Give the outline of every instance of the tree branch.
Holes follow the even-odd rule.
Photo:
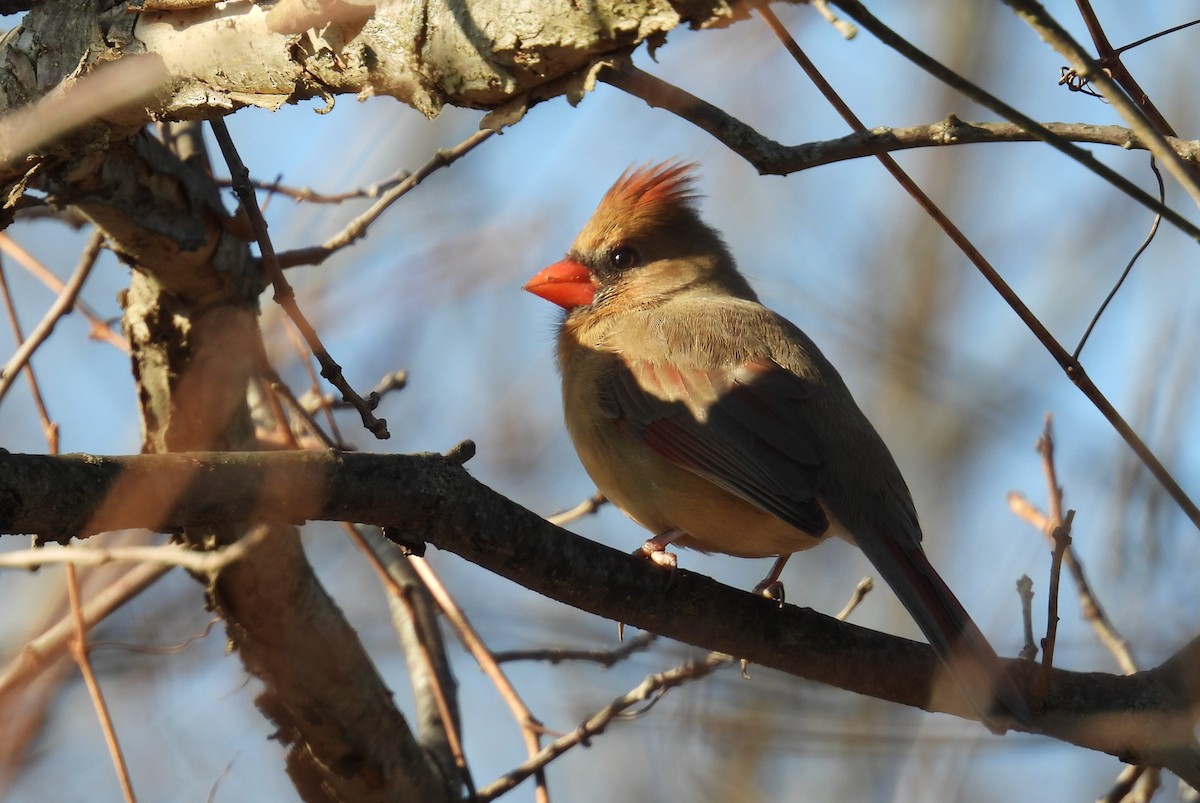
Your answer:
[[[473,479],[464,468],[438,455],[379,455],[330,452],[282,452],[274,453],[199,453],[124,457],[0,455],[0,533],[37,533],[62,541],[111,529],[137,527],[158,529],[236,521],[348,520],[397,527],[553,599],[650,631],[833,686],[907,705],[973,719],[977,716],[926,645],[864,629],[809,610],[774,603],[685,570],[666,573],[618,551],[569,534]],[[1157,669],[1127,677],[1054,669],[1037,724],[1041,733],[1133,762],[1168,768],[1194,786],[1200,785],[1200,752],[1193,740],[1194,710],[1200,706],[1200,638]],[[1037,668],[1028,662],[1007,662],[1018,686],[1027,689]]]

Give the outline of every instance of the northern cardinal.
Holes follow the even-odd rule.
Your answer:
[[[566,309],[557,340],[566,425],[585,470],[610,501],[654,535],[638,551],[658,563],[675,566],[675,556],[665,550],[670,544],[743,557],[777,557],[771,572],[756,590],[771,592],[788,557],[836,535],[858,546],[890,585],[985,720],[996,714],[1027,723],[1028,711],[992,648],[924,554],[917,514],[907,486],[887,447],[858,407],[837,371],[801,330],[760,303],[719,234],[701,220],[695,207],[694,164],[668,162],[626,171],[608,191],[564,258],[533,276],[525,289]]]

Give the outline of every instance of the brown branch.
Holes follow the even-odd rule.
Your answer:
[[[39,261],[3,232],[0,232],[0,251],[10,255],[36,278],[58,295],[64,292],[67,286]],[[113,331],[97,312],[83,301],[77,298],[74,307],[87,318],[91,326],[90,338],[104,341],[124,352],[129,352],[129,345],[127,340]]]
[[[91,665],[87,643],[87,632],[79,596],[78,577],[73,565],[67,564],[67,589],[75,635],[71,642],[70,651],[80,669],[101,726],[110,755],[112,759],[124,799],[132,803],[135,798],[127,767],[101,688]]]
[[[561,737],[524,763],[480,791],[477,800],[482,802],[492,800],[508,791],[530,775],[539,772],[553,760],[575,746],[588,744],[591,737],[601,734],[615,720],[623,716],[630,716],[626,711],[640,703],[646,703],[639,711],[643,712],[655,703],[670,689],[691,681],[706,677],[730,662],[729,656],[714,653],[703,658],[646,678],[635,688],[592,715],[571,732]]]
[[[0,699],[14,692],[44,672],[51,664],[64,656],[77,629],[75,621],[67,616],[24,645],[16,655],[0,672]],[[89,630],[127,602],[135,597],[170,571],[173,566],[161,564],[144,564],[134,568],[102,589],[84,604],[83,613],[85,629]]]
[[[1156,126],[1078,42],[1035,0],[1003,0],[1006,4],[1044,40],[1068,61],[1077,75],[1098,89],[1100,93],[1126,122],[1137,137],[1192,198],[1200,206],[1200,178],[1195,170],[1180,158],[1167,141],[1161,126]],[[1172,130],[1168,124],[1165,131]]]
[[[848,160],[913,149],[950,147],[975,144],[1042,141],[1037,136],[1012,122],[964,121],[953,115],[936,123],[896,128],[879,126],[838,138],[788,146],[773,140],[719,108],[626,62],[619,62],[600,73],[600,79],[642,100],[652,107],[667,110],[706,131],[766,175],[784,175]],[[1082,123],[1043,123],[1045,129],[1066,141],[1109,145],[1128,150],[1146,150],[1144,146],[1128,128]],[[1200,141],[1171,138],[1169,142],[1184,159],[1200,161]]]
[[[475,791],[461,737],[461,723],[457,698],[457,686],[436,617],[436,607],[429,591],[410,564],[376,529],[367,534],[359,527],[343,522],[342,528],[365,555],[386,589],[395,629],[405,656],[417,709],[418,725],[422,746],[434,756],[447,779],[457,778],[455,792],[465,789],[470,799]]]
[[[365,237],[370,226],[394,203],[417,186],[432,173],[453,163],[496,133],[496,129],[485,129],[474,133],[455,146],[438,150],[429,161],[383,194],[369,209],[350,222],[343,230],[320,245],[283,252],[278,255],[278,262],[281,267],[286,268],[304,265],[319,265],[331,255]]]
[[[1172,137],[1177,136],[1173,128],[1140,86],[1121,59],[1121,53],[1128,49],[1149,41],[1155,37],[1148,37],[1121,48],[1114,48],[1111,44],[1088,0],[1076,0],[1076,4],[1096,48],[1099,65],[1110,72],[1113,79],[1127,92],[1129,97],[1137,104],[1150,122],[1163,135]]]
[[[948,68],[902,37],[869,12],[858,0],[831,0],[859,25],[870,32],[883,43],[932,76],[1015,124],[1083,166],[1150,210],[1163,214],[1164,218],[1193,239],[1200,241],[1200,229],[1177,212],[1159,203],[1156,198],[1094,157],[1090,152],[1076,145]]]
[[[521,585],[584,610],[652,632],[820,682],[902,704],[978,718],[955,684],[938,683],[941,668],[930,647],[735,590],[683,569],[667,574],[622,552],[571,535],[477,482],[460,466],[439,455],[381,455],[329,452],[167,454],[109,458],[80,455],[58,457],[0,454],[0,532],[34,532],[65,539],[113,529],[146,526],[156,528],[255,520],[296,521],[315,519],[397,525]],[[1200,784],[1200,755],[1193,740],[1194,710],[1200,703],[1200,638],[1158,668],[1129,677],[1055,670],[1036,723],[1041,733],[1133,762],[1169,768],[1193,785]],[[1018,687],[1028,689],[1035,668],[1020,660],[1006,663]],[[138,487],[176,501],[168,506],[148,506]],[[129,492],[115,496],[109,493],[118,481]]]
[[[462,643],[494,685],[513,716],[520,730],[527,750],[532,759],[541,750],[540,737],[545,727],[532,713],[465,614],[452,597],[430,565],[423,558],[410,555],[406,557],[410,566],[422,582]],[[535,778],[535,803],[549,803],[549,794],[544,774],[539,767],[533,774]],[[451,465],[462,467],[460,462],[446,461]]]
[[[79,294],[99,255],[104,239],[102,232],[94,231],[84,248],[78,267],[56,300],[47,311],[35,329],[25,338],[16,352],[0,372],[0,399],[3,399],[16,376],[27,363],[35,351],[50,335],[61,318],[71,311],[75,304]]]
[[[553,665],[570,661],[591,662],[606,668],[611,668],[635,653],[645,649],[656,640],[657,636],[651,633],[642,633],[617,647],[610,650],[588,650],[559,648],[516,650],[493,653],[494,660],[498,663],[522,661],[544,661]]]
[[[602,494],[597,492],[570,509],[546,517],[547,521],[557,526],[564,526],[586,516],[593,515],[608,501]]]
[[[378,403],[378,396],[370,396],[366,399],[359,395],[345,378],[342,368],[327,351],[314,328],[297,305],[294,291],[286,279],[276,255],[268,233],[266,223],[257,205],[254,189],[250,183],[248,170],[241,160],[227,128],[222,119],[214,118],[209,123],[219,144],[231,174],[234,188],[254,231],[266,272],[274,288],[274,300],[281,306],[300,332],[321,366],[321,375],[342,393],[342,397],[359,412],[364,428],[380,439],[390,438],[385,419],[375,417],[373,412]]]

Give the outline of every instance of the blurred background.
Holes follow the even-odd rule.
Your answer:
[[[627,166],[679,156],[702,164],[703,214],[724,236],[765,302],[804,328],[835,363],[894,453],[917,501],[931,558],[1001,654],[1014,656],[1023,643],[1016,578],[1033,578],[1035,631],[1044,632],[1049,549],[1041,534],[1009,512],[1006,494],[1019,490],[1044,509],[1046,485],[1034,445],[1048,413],[1055,417],[1059,478],[1075,517],[1074,543],[1102,602],[1144,668],[1161,662],[1197,632],[1200,538],[1098,413],[967,261],[871,158],[767,178],[692,125],[602,83],[575,108],[561,98],[535,107],[522,122],[431,177],[387,213],[365,240],[318,267],[290,270],[302,306],[354,386],[365,391],[390,370],[407,369],[410,384],[382,404],[393,439],[377,442],[343,414],[343,435],[360,449],[385,452],[444,451],[466,437],[479,445],[469,470],[486,484],[543,515],[571,507],[594,492],[563,430],[552,346],[558,311],[519,288],[535,271],[561,257],[607,187]],[[760,668],[746,681],[731,667],[667,695],[651,712],[611,729],[548,767],[552,799],[562,801],[1008,800],[1015,782],[1049,800],[1091,800],[1106,792],[1123,765],[1111,757],[1034,736],[994,737],[978,724],[902,708]],[[220,625],[194,642],[209,621],[199,584],[175,571],[96,629],[94,658],[139,795],[145,800],[294,800],[269,723],[253,707],[256,685],[226,651]],[[1152,214],[1043,144],[1003,144],[902,152],[895,157],[967,233],[1059,340],[1071,349],[1150,227]],[[1194,497],[1200,496],[1200,282],[1194,244],[1165,224],[1088,340],[1081,359],[1092,378]],[[420,164],[477,129],[481,112],[448,108],[433,122],[391,100],[341,97],[328,115],[317,102],[270,113],[248,108],[226,121],[254,177],[331,193],[363,187]],[[848,130],[756,17],[719,31],[674,31],[652,61],[639,49],[634,62],[788,145],[840,137]],[[1062,61],[1002,4],[904,1],[876,9],[888,23],[939,59],[1039,120],[1121,124],[1106,103],[1058,85]],[[996,118],[917,70],[864,32],[848,43],[807,7],[777,6],[777,14],[868,127]],[[126,355],[87,337],[87,323],[73,314],[33,359],[65,452],[132,453],[141,447],[135,393]],[[45,721],[3,794],[13,801],[120,799],[87,692],[71,667],[30,704],[45,704]],[[433,549],[428,558],[493,649],[616,646],[616,625],[544,598]],[[563,732],[643,679],[699,653],[662,640],[610,670],[584,665],[508,664],[514,684],[550,729]],[[361,556],[333,525],[306,528],[310,557],[406,709],[411,703],[382,588]],[[467,757],[479,786],[525,760],[519,733],[491,684],[455,643]],[[1200,44],[1199,26],[1127,52],[1124,61],[1184,139],[1194,138],[1199,121],[1190,67]],[[831,543],[791,561],[784,576],[790,602],[834,614],[871,566],[845,544]],[[10,657],[54,615],[61,598],[61,568],[0,575],[0,648]],[[369,201],[305,205],[274,195],[265,210],[277,251],[315,244],[336,233]],[[1111,41],[1119,46],[1192,19],[1192,2],[1133,4],[1103,0],[1094,5]],[[1119,671],[1079,614],[1074,587],[1064,578],[1056,665],[1074,670]],[[65,279],[77,261],[84,236],[51,219],[12,226],[13,239]],[[19,386],[0,407],[0,444],[10,451],[46,451],[27,388]],[[886,587],[878,587],[852,616],[858,624],[919,639],[920,634]],[[761,578],[769,562],[682,553],[681,565],[745,589]],[[82,295],[101,315],[115,319],[129,272],[107,253]],[[274,363],[298,391],[309,383],[276,309],[264,296],[262,321]],[[612,508],[570,526],[620,550],[636,548],[646,535]],[[45,288],[5,259],[6,273],[28,329],[53,299]],[[1093,154],[1150,191],[1156,187],[1144,152],[1090,145]],[[1079,40],[1090,42],[1072,3],[1048,5]],[[1168,182],[1168,203],[1195,219],[1191,201]],[[528,782],[503,799],[532,800]],[[4,539],[0,549],[26,549],[25,539]],[[3,325],[0,354],[16,347]],[[1173,778],[1158,799],[1177,798]]]

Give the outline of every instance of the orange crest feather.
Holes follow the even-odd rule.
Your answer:
[[[615,231],[645,231],[667,222],[681,214],[695,214],[693,203],[698,196],[695,187],[696,163],[673,161],[627,169],[602,198],[589,226],[599,236]]]

